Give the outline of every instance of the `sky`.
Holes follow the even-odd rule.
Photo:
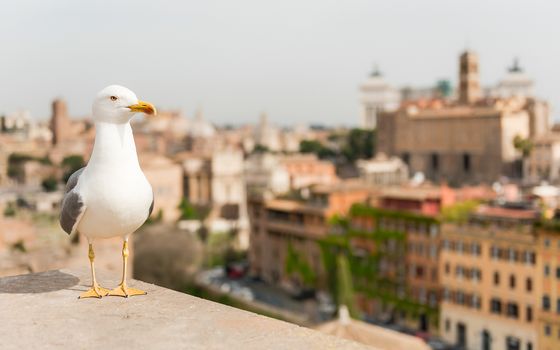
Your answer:
[[[503,76],[515,57],[519,57],[521,66],[536,81],[536,95],[549,101],[553,108],[560,106],[560,1],[447,0],[403,1],[348,0],[344,1],[321,0],[125,1],[29,1],[3,1],[0,16],[0,114],[8,114],[25,108],[37,119],[49,118],[51,101],[58,96],[66,99],[71,116],[89,115],[94,94],[109,84],[121,84],[135,91],[139,98],[152,102],[160,109],[181,109],[190,118],[198,107],[203,110],[205,118],[219,124],[237,124],[257,121],[260,114],[265,111],[272,122],[282,125],[305,123],[332,125],[357,125],[359,121],[358,87],[367,77],[376,62],[388,81],[396,86],[432,86],[438,79],[446,78],[457,84],[458,55],[466,48],[476,51],[480,58],[481,82],[486,85],[494,84]],[[553,116],[560,116],[554,108]]]

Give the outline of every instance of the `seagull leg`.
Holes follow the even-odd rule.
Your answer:
[[[128,287],[126,281],[127,266],[127,262],[129,254],[128,245],[128,239],[125,239],[123,243],[122,253],[123,259],[123,269],[122,280],[118,287],[110,291],[109,294],[111,296],[117,296],[126,297],[138,295],[144,295],[148,293],[141,290]]]
[[[95,254],[93,248],[92,243],[89,243],[89,248],[88,257],[89,257],[92,276],[92,287],[87,291],[83,293],[79,296],[79,299],[86,298],[100,298],[109,294],[109,290],[99,286],[96,280],[94,264]]]

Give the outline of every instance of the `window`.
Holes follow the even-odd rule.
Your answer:
[[[462,254],[464,251],[464,245],[462,241],[458,241],[456,244],[456,248],[458,252]]]
[[[556,276],[559,280],[560,278],[560,267],[557,267],[556,270]]]
[[[471,168],[471,159],[470,154],[466,153],[464,153],[462,158],[463,164],[463,169],[466,173],[470,172]]]
[[[500,276],[498,272],[494,272],[494,278],[493,276],[494,284],[495,286],[499,285],[500,281]]]
[[[431,167],[434,172],[437,172],[439,169],[439,157],[437,153],[432,153],[430,159],[431,157]]]
[[[509,285],[511,289],[514,289],[516,284],[516,280],[514,275],[510,275],[509,281]]]
[[[549,311],[550,309],[550,297],[548,295],[544,295],[542,298],[542,309],[545,311]]]
[[[449,263],[445,263],[445,274],[449,274],[450,270],[450,265]]]
[[[406,152],[402,154],[402,159],[404,163],[408,166],[410,165],[410,154],[407,152]]]
[[[546,238],[544,241],[545,248],[546,246],[547,248],[550,247],[550,239]]]
[[[526,291],[531,292],[532,290],[532,279],[528,277],[526,280]]]
[[[449,331],[451,327],[451,323],[449,319],[446,319],[445,322],[445,329],[447,333]]]
[[[501,307],[502,305],[500,300],[496,298],[492,298],[494,299],[491,299],[491,311],[492,313],[501,314]]]
[[[518,305],[515,303],[510,302],[510,303],[507,304],[506,315],[509,317],[514,318],[518,318],[519,313],[518,309]]]
[[[546,336],[550,336],[551,334],[551,326],[548,324],[547,323],[544,327],[544,332]]]
[[[549,276],[550,274],[550,267],[547,263],[544,267],[544,274],[545,276]]]
[[[532,342],[527,342],[527,350],[533,350],[533,347]]]
[[[473,295],[472,298],[472,302],[471,306],[474,308],[479,309],[481,308],[481,298],[479,296],[475,295]]]
[[[559,315],[560,313],[560,298],[557,298],[557,306],[556,311]]]
[[[509,248],[508,251],[508,260],[511,262],[515,262],[516,258],[516,254],[517,255],[515,251],[513,250],[515,249]]]
[[[533,318],[532,306],[527,306],[526,309],[526,321],[528,322],[532,322]]]
[[[498,259],[499,257],[499,250],[496,246],[492,246],[491,249],[491,257],[494,259]]]

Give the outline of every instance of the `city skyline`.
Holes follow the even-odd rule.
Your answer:
[[[554,63],[560,49],[548,44],[554,40],[556,4],[539,2],[526,6],[509,2],[474,2],[418,4],[356,1],[350,7],[331,2],[320,2],[262,4],[256,1],[173,4],[168,5],[97,2],[78,6],[71,2],[44,3],[32,1],[5,7],[5,18],[0,25],[0,36],[7,54],[0,57],[0,75],[5,83],[0,88],[0,113],[9,114],[27,108],[36,119],[49,118],[51,101],[58,96],[67,100],[71,116],[88,116],[90,109],[88,97],[105,86],[114,83],[130,86],[141,96],[150,96],[161,109],[182,109],[191,118],[196,108],[202,106],[207,119],[219,124],[255,123],[262,111],[267,112],[271,121],[283,125],[301,122],[331,125],[357,125],[359,121],[358,87],[377,63],[389,82],[395,86],[429,86],[443,78],[457,84],[456,58],[467,47],[479,53],[481,64],[481,81],[483,85],[493,85],[503,76],[515,57],[536,84],[536,95],[551,102],[552,107],[560,105],[560,95],[554,87],[559,84],[560,68]],[[519,25],[529,18],[540,18],[529,27]]]

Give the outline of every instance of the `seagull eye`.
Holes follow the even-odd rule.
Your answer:
[[[110,96],[110,98],[113,102],[114,101],[118,100],[118,97],[116,96]]]

